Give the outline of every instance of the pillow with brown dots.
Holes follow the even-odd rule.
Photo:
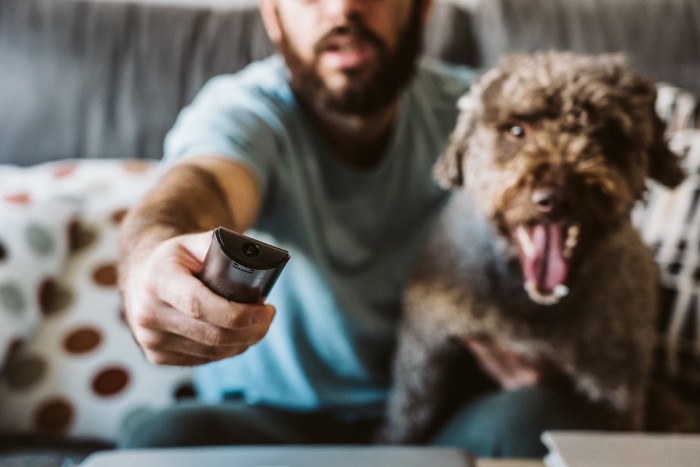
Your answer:
[[[1,185],[3,189],[0,196],[0,368],[4,368],[4,363],[10,350],[32,336],[43,315],[49,312],[49,298],[62,271],[68,254],[69,228],[76,212],[76,206],[69,201],[51,197],[45,198],[31,196],[23,189],[14,189]]]
[[[13,336],[0,335],[10,346],[0,378],[0,437],[28,434],[64,438],[114,441],[125,417],[134,411],[165,406],[182,396],[191,395],[191,369],[158,367],[147,362],[133,340],[122,316],[120,300],[116,285],[117,228],[126,211],[154,182],[159,172],[157,163],[140,160],[85,159],[49,163],[26,168],[0,166],[0,193],[9,193],[5,202],[13,206],[12,219],[0,215],[0,243],[5,234],[17,229],[11,243],[3,243],[0,264],[0,316],[0,331],[5,321],[12,322],[17,330]],[[53,200],[41,205],[43,212],[28,209],[36,204],[23,201],[32,199]],[[6,262],[15,272],[5,271]]]

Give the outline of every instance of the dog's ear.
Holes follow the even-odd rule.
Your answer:
[[[666,124],[656,111],[655,105],[657,97],[657,89],[655,84],[651,79],[630,71],[624,64],[624,61],[619,61],[620,75],[618,85],[625,90],[628,95],[638,97],[643,102],[642,106],[651,116],[651,139],[647,151],[647,176],[670,188],[674,188],[682,182],[686,175],[681,166],[680,157],[671,151],[667,141]]]
[[[680,184],[684,179],[686,175],[685,171],[682,169],[680,157],[670,150],[666,136],[666,124],[654,110],[653,133],[653,138],[648,153],[648,176],[669,188],[674,188]]]
[[[463,185],[464,181],[463,172],[464,157],[468,146],[468,140],[475,128],[481,113],[481,91],[483,87],[483,78],[482,83],[474,85],[469,92],[461,97],[457,104],[459,111],[456,125],[450,136],[446,147],[433,168],[433,176],[440,186],[446,189],[451,189]]]

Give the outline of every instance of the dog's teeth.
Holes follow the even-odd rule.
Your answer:
[[[531,300],[541,305],[546,305],[548,306],[557,304],[564,297],[569,294],[569,288],[565,285],[561,284],[555,287],[552,294],[545,295],[540,292],[532,281],[525,281],[524,287],[528,294]]]
[[[580,233],[580,226],[575,224],[570,226],[567,230],[567,235],[565,243],[564,256],[567,258],[571,257],[573,250],[576,246],[578,242],[578,238]]]
[[[523,226],[518,226],[515,232],[517,236],[524,254],[527,257],[532,257],[535,253],[535,249],[531,239],[525,227]]]
[[[554,295],[555,295],[559,298],[563,298],[569,294],[569,289],[566,285],[562,284],[559,285],[554,288]]]
[[[571,237],[577,239],[579,235],[580,231],[580,227],[578,224],[574,224],[570,226],[569,227],[567,231],[568,237]]]
[[[524,287],[530,297],[534,299],[533,296],[538,295],[540,294],[537,290],[535,284],[531,281],[529,280],[525,282]]]

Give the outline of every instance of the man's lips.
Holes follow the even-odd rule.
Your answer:
[[[376,49],[370,42],[357,37],[347,36],[340,36],[326,42],[320,51],[320,60],[324,66],[334,69],[347,70],[359,68],[369,62],[376,55]]]

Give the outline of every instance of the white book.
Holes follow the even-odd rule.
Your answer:
[[[700,467],[700,434],[666,434],[570,431],[547,431],[542,436],[542,441],[550,451],[544,460],[546,467],[660,467],[664,466],[683,467]]]

